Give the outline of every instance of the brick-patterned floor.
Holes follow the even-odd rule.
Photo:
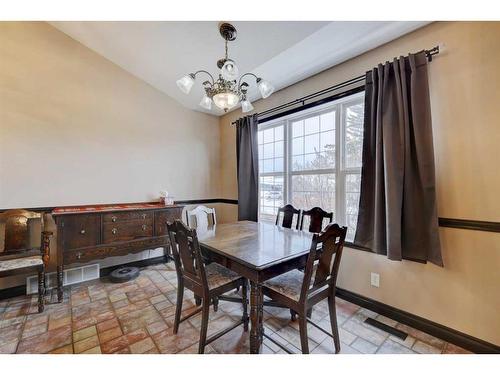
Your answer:
[[[24,296],[0,301],[0,353],[196,353],[199,335],[200,317],[196,316],[181,324],[178,335],[171,333],[176,297],[176,275],[172,264],[145,267],[137,279],[123,284],[114,284],[102,279],[66,288],[63,304],[55,303],[55,293],[50,296],[44,313],[37,314],[37,296]],[[467,353],[463,349],[337,298],[337,311],[342,344],[341,353]],[[291,322],[288,310],[265,307],[265,330],[276,339],[294,352],[299,352],[300,342],[297,322]],[[240,326],[212,343],[206,349],[206,353],[249,353],[248,333]],[[209,335],[226,327],[241,317],[241,306],[235,303],[220,302],[219,311],[210,313]],[[312,353],[333,353],[333,340],[309,324],[309,346]],[[372,317],[409,333],[408,338],[403,341],[364,323],[365,317]],[[326,329],[330,330],[327,305],[321,302],[314,309],[312,318]],[[267,353],[285,353],[278,347],[265,338],[262,352]],[[186,292],[184,304],[184,314],[194,307],[193,294]]]

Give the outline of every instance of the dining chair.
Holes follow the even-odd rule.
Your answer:
[[[337,322],[335,300],[336,282],[346,234],[348,227],[341,227],[337,224],[330,224],[320,233],[314,234],[306,264],[305,271],[293,270],[273,278],[263,283],[263,294],[275,301],[289,308],[299,315],[299,327],[302,353],[309,354],[307,327],[308,322],[334,339],[335,353],[340,352],[340,342]],[[329,314],[332,334],[309,319],[307,313],[313,306],[328,297]],[[317,258],[318,249],[322,250]]]
[[[45,281],[45,272],[49,259],[50,240],[52,232],[44,230],[44,222],[42,213],[31,212],[26,210],[8,210],[0,214],[0,225],[3,229],[4,244],[2,249],[0,249],[0,277],[10,276],[35,272],[38,274],[38,313],[44,312],[44,297],[46,288]],[[41,241],[38,247],[31,235],[37,232],[40,227]]]
[[[177,334],[180,323],[201,312],[202,316],[198,353],[203,354],[205,346],[242,324],[244,325],[244,331],[248,331],[248,319],[247,307],[248,303],[247,294],[247,280],[236,273],[217,263],[212,263],[205,265],[202,258],[196,230],[188,228],[181,220],[176,220],[171,224],[167,224],[171,246],[175,264],[178,282],[176,310],[174,320],[173,333]],[[235,323],[229,327],[207,338],[207,334],[210,306],[213,301],[223,294],[237,288],[242,286],[242,297],[243,313],[241,321]],[[202,299],[202,306],[181,318],[184,293],[184,286]]]
[[[275,225],[279,225],[280,220],[280,216],[282,216],[281,222],[281,226],[285,228],[292,228],[293,221],[296,214],[296,220],[295,229],[299,229],[299,223],[300,219],[301,211],[300,209],[296,209],[293,205],[289,204],[279,208],[277,213]]]
[[[217,222],[216,219],[216,215],[215,208],[211,208],[201,205],[191,210],[186,212],[186,220],[187,224],[190,228],[194,228],[207,229],[212,226],[215,226]]]
[[[333,212],[325,212],[322,208],[318,207],[311,208],[313,209],[302,211],[300,223],[300,230],[303,230],[304,223],[305,217],[309,216],[309,222],[308,231],[311,233],[318,233],[322,232],[324,219],[329,219],[328,223],[332,223],[333,219]]]

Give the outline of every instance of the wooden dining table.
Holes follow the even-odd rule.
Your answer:
[[[218,224],[210,229],[198,231],[198,238],[201,247],[210,259],[238,273],[250,281],[250,353],[259,353],[265,333],[263,325],[263,310],[264,300],[262,292],[262,283],[269,279],[305,265],[311,244],[312,234],[294,229],[282,228],[271,223],[261,222],[241,221],[236,223]]]

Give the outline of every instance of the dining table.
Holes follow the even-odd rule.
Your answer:
[[[263,313],[264,299],[262,291],[262,283],[274,277],[294,269],[304,267],[309,253],[313,234],[297,230],[285,228],[266,222],[240,221],[239,222],[218,224],[209,229],[197,231],[198,239],[203,252],[212,260],[236,272],[250,281],[250,353],[255,354],[260,352],[264,336],[270,338],[264,331],[263,320]]]

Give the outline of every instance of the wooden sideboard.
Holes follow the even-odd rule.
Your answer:
[[[109,257],[129,254],[151,249],[162,247],[168,262],[169,243],[166,223],[177,219],[181,219],[183,207],[178,205],[167,206],[156,203],[148,203],[144,204],[127,204],[69,207],[57,208],[51,211],[57,226],[57,266],[58,300],[62,302],[63,292],[63,270],[65,265],[88,262]]]

